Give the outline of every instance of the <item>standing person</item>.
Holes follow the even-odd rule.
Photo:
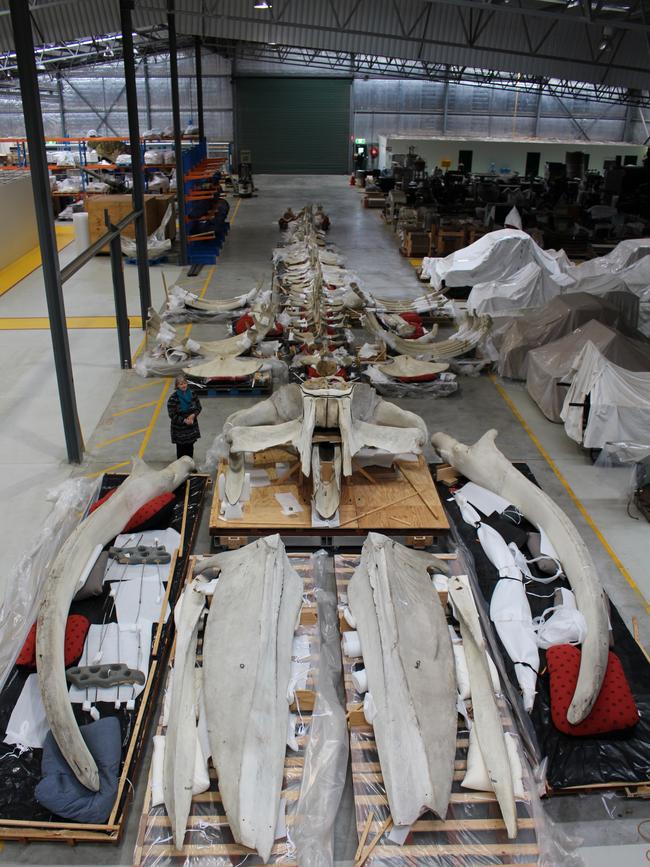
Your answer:
[[[175,380],[175,389],[168,399],[167,406],[169,416],[171,420],[171,437],[172,443],[176,444],[178,458],[186,455],[193,458],[194,444],[200,437],[200,432],[197,418],[202,408],[200,403],[190,387],[184,375],[178,375]]]

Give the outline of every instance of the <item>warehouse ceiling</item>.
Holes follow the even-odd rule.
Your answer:
[[[530,81],[536,78],[589,83],[601,88],[650,90],[650,0],[269,0],[268,8],[256,8],[256,0],[176,0],[177,33],[267,50],[279,46],[292,51],[310,49],[325,58],[337,53],[353,60],[357,54],[390,62],[403,61],[424,68],[482,71],[487,74],[504,73]],[[119,0],[30,0],[36,44],[45,45],[89,37],[101,41],[102,35],[119,32]],[[134,27],[154,32],[166,22],[167,0],[134,0]],[[0,51],[12,50],[12,35],[7,0],[0,0]]]

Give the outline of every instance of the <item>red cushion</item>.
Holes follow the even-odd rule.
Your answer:
[[[399,314],[402,319],[407,322],[413,325],[422,325],[422,321],[420,316],[417,312],[411,311],[406,311]]]
[[[405,383],[420,382],[429,382],[434,380],[438,378],[439,374],[437,373],[430,373],[428,374],[423,374],[418,376],[404,377],[398,377],[398,380]]]
[[[147,525],[162,511],[176,499],[173,493],[164,493],[152,499],[146,503],[133,515],[121,532],[131,532],[144,529],[142,525]],[[117,489],[115,488],[109,490],[103,497],[92,504],[89,510],[89,514],[108,500]]]
[[[164,493],[153,498],[142,506],[131,518],[124,528],[123,532],[131,532],[137,529],[142,529],[142,526],[152,521],[158,514],[175,500],[174,493]]]
[[[424,330],[420,316],[416,313],[412,312],[399,313],[400,317],[413,326],[414,330],[406,339],[413,340],[411,339],[416,339],[424,335]]]
[[[247,330],[253,327],[255,323],[253,316],[249,314],[244,314],[236,321],[234,329],[236,334],[241,334]]]
[[[278,337],[282,335],[284,330],[282,325],[275,321],[273,328],[268,332],[266,336],[271,338]]]
[[[613,652],[609,652],[608,665],[600,693],[589,715],[580,724],[572,725],[567,721],[567,713],[573,697],[577,681],[581,657],[581,650],[571,645],[559,645],[547,648],[546,655],[550,681],[551,711],[552,720],[555,727],[565,734],[577,736],[593,736],[617,731],[629,728],[638,722],[639,714],[632,694],[619,659]]]
[[[65,667],[73,665],[80,659],[86,637],[90,624],[89,620],[83,615],[70,615],[67,620],[65,633],[64,652]],[[32,668],[36,668],[36,623],[34,623],[28,635],[16,661],[17,665]]]

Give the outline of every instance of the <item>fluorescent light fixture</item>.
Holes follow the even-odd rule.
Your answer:
[[[255,5],[254,3],[254,8],[260,10],[266,10],[272,8],[271,4],[266,1],[268,0],[256,0]]]

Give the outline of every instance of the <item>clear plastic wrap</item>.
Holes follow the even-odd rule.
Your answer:
[[[299,867],[330,867],[334,864],[333,841],[333,828],[346,778],[349,746],[346,716],[337,692],[337,686],[341,680],[341,658],[336,596],[326,590],[325,570],[329,568],[329,554],[321,549],[312,558],[320,635],[320,661],[316,696],[294,828],[294,839]]]
[[[36,617],[42,590],[49,567],[63,543],[84,516],[99,489],[100,479],[75,478],[67,480],[48,494],[48,499],[53,502],[53,507],[31,548],[20,560],[10,574],[5,584],[5,591],[0,610],[0,690],[4,687],[8,675]]]
[[[256,853],[235,843],[228,824],[218,790],[215,770],[210,768],[210,790],[194,796],[192,800],[183,850],[174,850],[169,822],[164,805],[151,807],[151,776],[148,785],[135,851],[134,864],[138,867],[175,867],[182,858],[183,867],[229,867],[234,864],[259,865],[263,863]],[[313,693],[319,674],[319,630],[316,619],[309,615],[316,595],[310,555],[290,555],[291,564],[304,578],[304,598],[302,619],[295,632],[292,659],[292,675],[291,688],[295,689],[296,701],[291,712],[288,741],[292,742],[286,753],[277,837],[268,863],[296,867],[296,847],[294,838],[306,750],[312,726],[312,712],[308,708],[307,693]],[[202,626],[199,633],[198,657],[202,650]],[[165,733],[162,716],[156,734]]]
[[[443,372],[434,380],[427,382],[404,382],[387,376],[370,364],[365,371],[372,385],[379,394],[385,397],[397,397],[401,398],[414,397],[447,397],[456,392],[459,388],[456,374],[449,372]]]
[[[422,815],[410,828],[392,826],[373,730],[358,715],[363,696],[356,692],[352,674],[354,661],[344,657],[344,676],[351,731],[352,774],[357,827],[361,840],[355,859],[357,863],[368,853],[366,864],[385,867],[401,862],[436,867],[454,867],[472,855],[473,863],[535,863],[551,867],[558,865],[579,866],[582,862],[573,852],[579,841],[570,840],[547,816],[540,799],[543,788],[543,773],[539,766],[532,772],[507,695],[498,695],[498,703],[505,731],[515,737],[516,751],[522,767],[525,797],[517,801],[518,831],[516,839],[507,841],[494,793],[470,790],[462,786],[467,767],[469,740],[469,723],[459,713],[451,800],[444,824],[429,812]],[[336,556],[335,565],[339,606],[347,605],[347,589],[350,578],[359,561],[359,556]],[[467,564],[458,564],[454,571],[464,570]]]
[[[205,460],[201,467],[201,472],[207,473],[214,477],[221,460],[227,460],[229,453],[229,447],[222,432],[216,436],[212,444],[207,451]]]

